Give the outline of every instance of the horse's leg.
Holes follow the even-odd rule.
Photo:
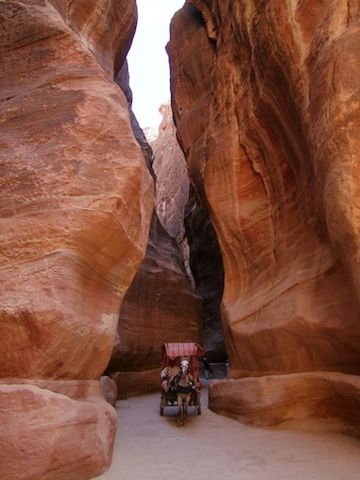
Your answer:
[[[184,413],[184,397],[182,394],[181,399],[181,424],[183,427],[185,422]]]
[[[182,414],[182,406],[181,402],[182,402],[181,396],[179,393],[177,396],[178,411],[177,416],[177,422],[180,426],[182,418],[181,412]]]
[[[182,424],[184,427],[186,420],[186,396],[184,395],[182,399]]]
[[[187,417],[188,409],[188,408],[190,401],[191,394],[187,394],[184,398],[183,408],[184,410],[184,424],[188,419],[188,415]]]
[[[178,415],[178,424],[184,426],[185,422],[184,403],[184,401],[185,399],[183,394],[179,394],[178,399],[178,404],[179,408]]]

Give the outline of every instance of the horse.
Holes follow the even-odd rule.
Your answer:
[[[182,359],[180,365],[180,372],[176,375],[175,380],[175,386],[177,397],[178,410],[177,419],[178,424],[184,426],[187,419],[187,409],[189,405],[191,398],[192,393],[194,389],[194,379],[189,372],[189,361],[186,359]]]

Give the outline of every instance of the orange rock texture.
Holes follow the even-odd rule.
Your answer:
[[[271,376],[271,388],[284,392],[284,384],[288,383],[288,397],[312,414],[303,397],[297,398],[293,374],[299,372],[306,383],[306,376],[318,371],[335,372],[333,382],[339,384],[339,374],[348,382],[348,374],[360,374],[359,270],[360,256],[359,217],[360,181],[357,161],[360,150],[359,142],[360,6],[358,0],[321,2],[314,0],[271,2],[260,0],[189,0],[173,20],[169,48],[172,77],[172,99],[175,122],[192,180],[199,193],[205,200],[218,236],[224,264],[225,278],[223,301],[223,322],[233,378],[253,377],[252,385],[264,386],[262,377]],[[237,380],[237,400],[246,395],[248,408],[243,416],[252,419],[258,400],[256,388],[248,389],[249,379]],[[224,384],[222,403],[228,399],[228,412],[237,408]],[[331,397],[319,381],[318,399],[324,398],[331,405]],[[274,424],[272,413],[263,414],[263,424]],[[224,411],[214,398],[212,408]],[[334,409],[341,408],[341,401],[334,404]],[[344,401],[343,407],[348,409],[351,402]]]
[[[0,413],[8,417],[5,427],[1,420],[0,435],[0,450],[1,478],[23,479],[90,478],[104,470],[110,461],[115,420],[107,405],[98,398],[96,407],[91,403],[96,394],[84,393],[88,406],[67,397],[66,382],[97,379],[108,364],[122,299],[144,255],[153,207],[153,186],[140,149],[131,131],[126,98],[113,79],[127,52],[136,22],[136,2],[123,0],[57,1],[28,0],[0,2],[0,113],[1,129],[0,248],[1,266],[0,315],[0,375],[3,379],[0,389]],[[50,431],[41,446],[41,455],[49,460],[38,462],[30,453],[37,447],[30,428],[36,415],[50,419],[61,441],[52,443]],[[26,379],[53,379],[62,383],[54,395],[54,384],[38,389],[21,385]],[[65,442],[72,451],[71,462],[57,461]],[[9,432],[16,433],[25,436],[21,448],[6,439]],[[83,452],[75,444],[82,436],[88,436]],[[6,470],[9,461],[22,466],[15,470]],[[31,398],[24,403],[15,399],[17,389],[19,397]],[[36,434],[37,439],[47,427],[46,421]],[[17,378],[9,390],[10,378]],[[21,416],[21,425],[16,418],[15,411]],[[66,424],[71,412],[71,428]]]

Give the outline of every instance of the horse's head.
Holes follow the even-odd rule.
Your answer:
[[[180,367],[182,374],[182,375],[186,375],[189,371],[189,360],[185,358],[183,358],[180,363]]]

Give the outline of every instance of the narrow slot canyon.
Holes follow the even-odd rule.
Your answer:
[[[112,480],[185,478],[243,480],[300,479],[324,480],[357,479],[360,466],[360,269],[359,86],[360,70],[360,5],[358,0],[203,0],[169,1],[162,15],[172,17],[166,50],[170,71],[170,103],[159,104],[161,119],[153,129],[137,113],[137,94],[143,90],[143,109],[151,98],[150,75],[160,76],[153,56],[140,52],[140,86],[133,87],[132,44],[141,33],[140,20],[162,3],[158,0],[1,0],[0,5],[0,218],[1,296],[0,313],[0,480]],[[177,425],[174,406],[159,417],[161,345],[168,342],[199,342],[215,370],[209,379],[202,378],[202,416],[191,411],[184,427]]]

